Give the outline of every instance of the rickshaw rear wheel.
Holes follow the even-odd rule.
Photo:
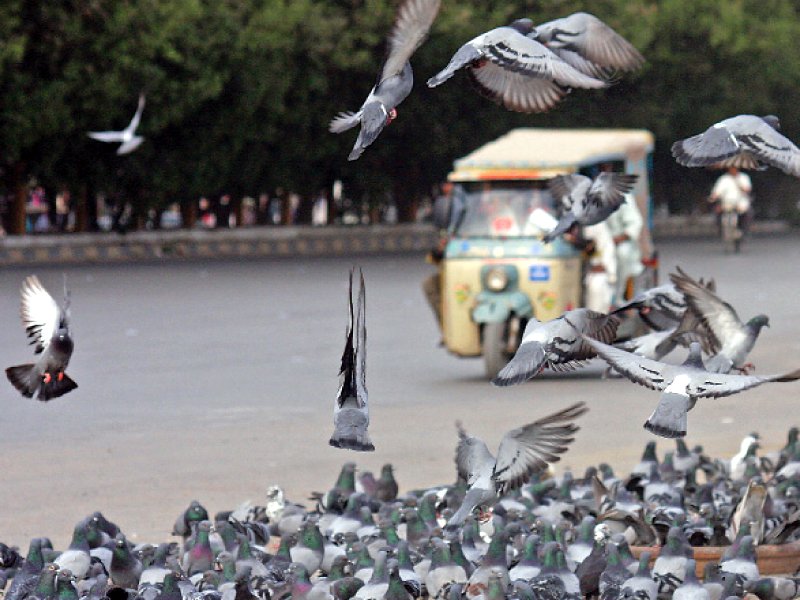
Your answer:
[[[506,332],[507,322],[503,322],[487,323],[483,325],[482,332],[482,352],[484,360],[486,374],[489,379],[493,379],[507,363],[509,358],[506,352],[507,343],[506,338]]]

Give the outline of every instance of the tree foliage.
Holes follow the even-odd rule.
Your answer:
[[[402,204],[425,194],[448,174],[454,159],[515,126],[601,127],[645,127],[657,134],[656,199],[686,209],[708,190],[713,173],[677,167],[668,155],[672,140],[702,131],[718,119],[740,113],[779,114],[786,134],[797,139],[800,108],[794,100],[800,84],[800,22],[794,0],[598,0],[588,8],[633,42],[649,60],[644,69],[604,91],[576,91],[548,115],[521,115],[508,112],[477,95],[462,75],[431,91],[423,82],[445,65],[459,45],[484,30],[525,14],[538,23],[588,7],[574,0],[446,0],[427,42],[412,59],[416,80],[414,93],[399,107],[399,116],[357,163],[345,160],[356,134],[329,135],[326,123],[339,111],[357,109],[375,82],[396,8],[397,0],[67,0],[62,2],[7,0],[0,8],[0,161],[7,191],[31,174],[47,185],[107,191],[126,196],[141,207],[219,193],[255,194],[281,187],[307,195],[342,178],[350,194],[379,201],[391,192]],[[146,93],[147,103],[140,129],[147,141],[130,156],[116,157],[113,146],[87,139],[86,131],[123,128],[133,113],[140,90]],[[786,186],[787,179],[774,173],[756,178],[756,186]]]

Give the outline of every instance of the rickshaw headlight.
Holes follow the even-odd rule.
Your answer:
[[[486,274],[486,285],[489,290],[495,292],[501,292],[507,287],[509,279],[507,271],[502,268],[493,268]]]

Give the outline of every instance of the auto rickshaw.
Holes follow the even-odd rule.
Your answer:
[[[640,241],[643,257],[653,256],[649,234],[650,210],[649,184],[650,156],[653,150],[653,134],[644,130],[569,130],[522,128],[512,131],[455,162],[455,168],[447,178],[454,186],[449,198],[438,200],[434,209],[436,224],[446,230],[448,238],[440,265],[441,322],[444,345],[448,351],[461,357],[484,356],[486,376],[493,378],[516,351],[526,324],[531,317],[545,322],[582,305],[583,287],[583,256],[580,250],[562,238],[545,245],[540,238],[555,226],[559,212],[556,200],[548,190],[547,181],[556,175],[580,172],[589,174],[602,163],[622,162],[626,172],[640,174],[633,194],[646,222]]]

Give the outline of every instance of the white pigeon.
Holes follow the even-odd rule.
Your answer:
[[[140,94],[137,109],[131,121],[127,127],[121,131],[89,132],[87,135],[91,138],[103,142],[117,142],[121,143],[116,152],[117,155],[124,155],[132,152],[139,147],[144,140],[144,137],[135,135],[135,131],[139,125],[145,104],[145,98],[144,94]]]
[[[467,481],[468,487],[465,497],[459,509],[449,520],[446,527],[452,529],[460,526],[476,507],[482,507],[494,504],[500,495],[525,483],[533,473],[546,469],[549,463],[557,462],[574,439],[574,434],[580,429],[572,421],[589,410],[584,403],[580,402],[565,409],[506,433],[501,441],[496,458],[492,455],[483,441],[467,434],[459,427],[459,439],[455,460],[459,477]]]

